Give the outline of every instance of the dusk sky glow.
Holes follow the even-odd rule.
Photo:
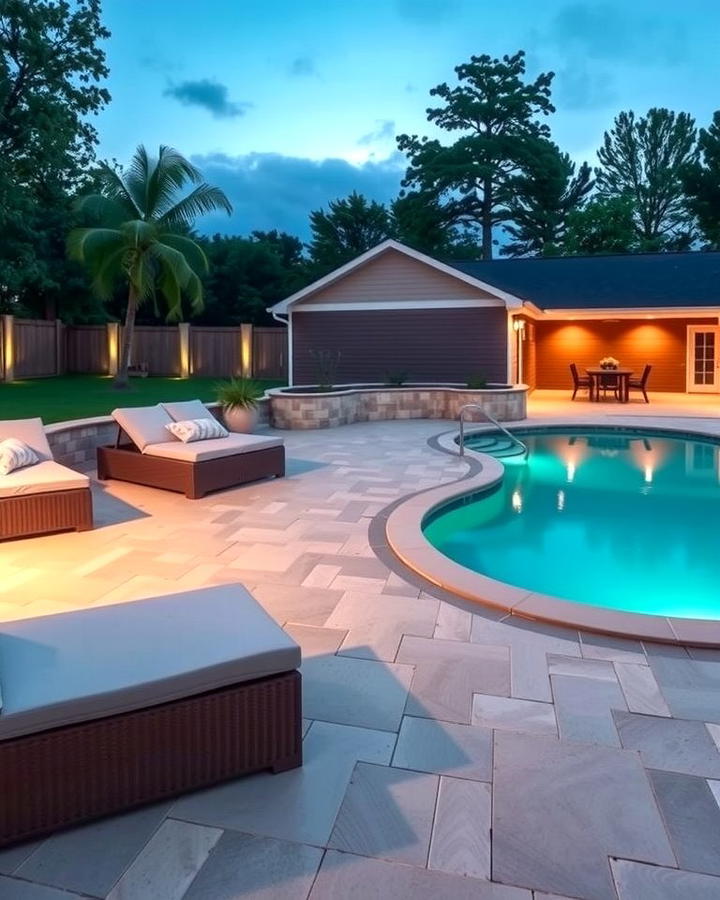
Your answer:
[[[549,69],[557,72],[552,96],[558,111],[550,120],[554,140],[576,159],[595,163],[595,151],[617,111],[630,108],[641,114],[653,105],[688,111],[704,126],[720,106],[720,6],[715,0],[572,2],[565,0],[515,0],[503,4],[476,0],[274,0],[104,0],[104,19],[113,36],[106,44],[112,102],[97,120],[101,156],[127,160],[138,142],[154,148],[165,142],[194,159],[208,180],[224,188],[235,206],[233,219],[211,219],[202,229],[246,234],[255,228],[280,228],[307,237],[307,213],[355,189],[384,202],[396,195],[405,166],[393,139],[399,133],[433,134],[425,118],[430,88],[442,81],[454,82],[453,67],[475,54],[500,55],[526,49],[530,76]]]

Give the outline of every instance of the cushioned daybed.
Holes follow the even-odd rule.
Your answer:
[[[48,533],[65,530],[87,530],[93,527],[92,504],[89,478],[84,475],[55,462],[40,418],[20,420],[0,420],[0,441],[12,438],[21,441],[33,450],[39,460],[36,464],[17,469],[6,475],[0,475],[0,540]]]
[[[199,499],[209,492],[273,476],[282,477],[285,471],[285,454],[282,439],[248,434],[230,434],[226,437],[184,443],[171,435],[166,426],[190,419],[211,418],[211,413],[199,400],[147,407],[116,409],[112,414],[119,428],[115,447],[99,447],[97,451],[98,477],[102,480],[111,478],[181,492],[191,499]]]
[[[251,772],[263,770],[281,771],[301,765],[301,710],[300,649],[240,585],[222,585],[186,593],[0,624],[0,846],[41,835],[63,827]]]

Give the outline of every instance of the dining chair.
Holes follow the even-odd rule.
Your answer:
[[[592,380],[590,376],[580,376],[577,367],[575,363],[571,363],[569,367],[570,369],[573,382],[573,387],[572,400],[574,400],[578,391],[585,389],[590,392],[592,388]]]
[[[631,390],[637,390],[642,392],[645,402],[649,404],[649,399],[647,393],[647,385],[652,368],[652,365],[646,363],[642,375],[639,379],[634,379],[630,378],[628,382],[628,392]]]

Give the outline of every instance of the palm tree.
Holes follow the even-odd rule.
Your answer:
[[[161,296],[167,304],[169,320],[181,318],[183,296],[188,300],[194,313],[202,309],[202,285],[200,277],[208,268],[206,256],[199,245],[185,234],[197,216],[220,209],[230,214],[233,208],[223,191],[204,182],[200,171],[174,149],[161,145],[157,160],[150,159],[144,146],[139,145],[126,172],[118,171],[106,163],[100,165],[100,192],[80,198],[77,209],[91,218],[99,227],[75,228],[68,237],[68,252],[71,257],[87,264],[92,274],[92,287],[101,300],[109,300],[119,279],[128,283],[128,301],[115,386],[126,389],[137,307],[143,302]],[[179,196],[188,183],[194,187],[184,196]]]

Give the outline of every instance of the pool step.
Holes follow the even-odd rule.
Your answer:
[[[493,456],[498,459],[508,459],[524,456],[524,449],[516,442],[511,440],[505,436],[485,435],[474,436],[468,444],[470,448],[478,452]]]

